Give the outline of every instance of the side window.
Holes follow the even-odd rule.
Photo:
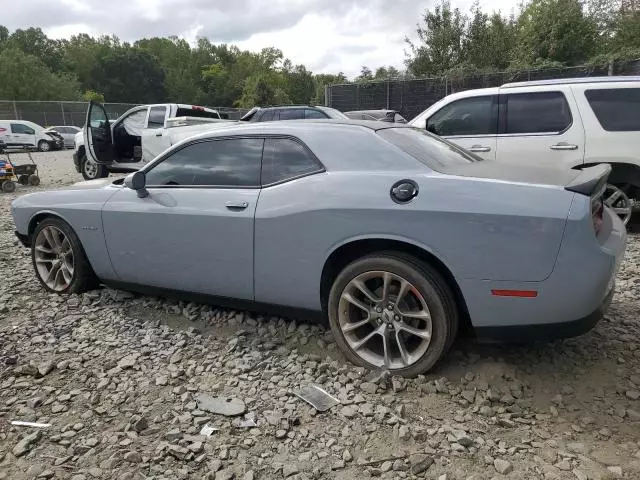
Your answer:
[[[150,186],[216,186],[239,187],[255,187],[260,185],[260,179],[261,159],[264,140],[251,138],[229,139],[205,141],[188,145],[172,154],[146,173],[146,183]]]
[[[572,119],[570,108],[562,92],[533,92],[532,93],[508,94],[503,101],[505,105],[505,112],[504,133],[511,134],[546,133],[558,133],[563,131],[571,125]]]
[[[308,149],[296,141],[286,138],[267,138],[265,141],[263,159],[261,185],[267,185],[283,181],[314,172],[322,171],[324,169]]]
[[[303,119],[304,117],[304,110],[302,109],[283,109],[279,112],[280,114],[279,119],[282,120],[286,120]]]
[[[25,125],[16,123],[11,123],[11,129],[12,133],[25,134],[33,135],[35,132],[33,129]]]
[[[441,136],[458,136],[491,135],[497,133],[497,106],[494,96],[480,96],[467,98],[455,101],[443,107],[428,119],[426,125],[426,129],[432,133]]]
[[[266,121],[270,121],[274,120],[274,113],[276,113],[272,110],[267,110],[269,111],[265,111],[260,117],[259,121],[261,122]]]
[[[305,118],[308,119],[327,119],[328,117],[324,113],[314,109],[305,109]]]
[[[147,128],[152,129],[164,128],[166,110],[166,106],[156,106],[150,108],[148,120],[147,124]]]
[[[587,90],[585,95],[592,109],[603,129],[607,131],[640,131],[640,88],[619,88],[617,89],[609,89]]]

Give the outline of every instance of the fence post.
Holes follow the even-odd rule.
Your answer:
[[[326,107],[330,107],[331,105],[329,99],[329,87],[330,86],[326,85],[324,87],[324,104]]]
[[[390,82],[391,81],[387,80],[386,85],[386,109],[389,110],[390,108]]]
[[[20,117],[19,119],[16,103],[15,99],[13,102],[14,114],[14,116],[16,120],[20,120]]]
[[[360,108],[360,85],[358,84],[356,84],[356,109],[359,110]]]
[[[612,76],[614,73],[614,60],[612,59],[610,59],[608,67],[608,76]]]
[[[63,102],[60,102],[60,106],[62,114],[63,124],[63,125],[67,125],[65,111],[64,112]]]

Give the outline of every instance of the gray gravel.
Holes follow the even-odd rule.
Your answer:
[[[327,330],[299,319],[284,319],[141,296],[104,289],[67,297],[45,294],[33,276],[28,252],[17,245],[9,212],[10,200],[35,189],[20,186],[15,194],[0,196],[0,479],[62,478],[67,479],[289,479],[420,478],[447,480],[538,479],[640,479],[640,361],[638,312],[640,283],[640,238],[631,235],[627,257],[620,273],[615,300],[607,317],[590,333],[580,338],[533,346],[484,346],[462,339],[435,374],[411,380],[380,378],[345,363]],[[37,156],[43,181],[38,189],[55,188],[81,179],[72,166],[69,152]],[[321,414],[292,393],[313,381],[342,402]],[[50,423],[46,428],[10,426],[10,420]]]

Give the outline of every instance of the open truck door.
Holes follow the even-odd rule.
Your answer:
[[[90,101],[88,109],[84,129],[84,134],[86,150],[93,161],[104,164],[113,162],[114,158],[114,148],[111,127],[106,110],[99,102]]]

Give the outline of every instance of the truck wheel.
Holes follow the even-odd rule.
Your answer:
[[[50,143],[45,140],[42,140],[38,142],[38,150],[42,152],[47,152],[51,150],[51,146]]]
[[[618,215],[625,225],[628,223],[632,215],[634,203],[633,202],[622,189],[615,185],[607,184],[603,197],[604,203]]]
[[[32,175],[29,175],[27,181],[29,186],[38,186],[40,183],[40,177],[34,174],[30,174]]]
[[[108,175],[108,171],[104,165],[98,164],[91,159],[88,158],[86,154],[81,158],[80,164],[82,176],[86,180],[92,180],[100,178],[106,178]]]

